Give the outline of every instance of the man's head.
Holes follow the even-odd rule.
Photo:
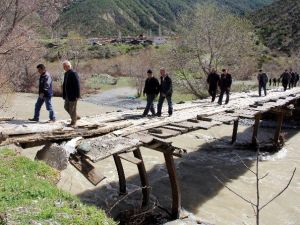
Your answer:
[[[160,70],[160,75],[163,77],[167,76],[166,75],[166,70],[163,66]]]
[[[260,68],[259,73],[262,73],[264,71],[261,69]]]
[[[229,73],[228,72],[228,70],[226,69],[222,69],[222,73],[225,74]]]
[[[286,69],[285,72],[288,72],[288,69]]]
[[[38,64],[40,65],[36,65],[38,66],[36,67],[39,74],[42,75],[46,72],[46,67],[42,64]]]
[[[150,68],[147,72],[148,77],[152,77],[153,75],[153,73],[151,69]]]
[[[290,68],[290,72],[293,72],[293,70],[294,69]]]
[[[70,61],[67,60],[63,62],[63,68],[66,72],[72,69],[72,65]]]

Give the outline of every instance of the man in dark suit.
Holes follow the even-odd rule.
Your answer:
[[[227,104],[229,103],[229,99],[230,91],[232,83],[232,78],[231,74],[228,73],[228,70],[224,69],[223,68],[219,83],[220,90],[221,92],[220,94],[218,103],[221,105],[222,105],[222,102],[224,94],[226,94],[226,99],[225,104]]]
[[[160,89],[160,95],[157,108],[157,116],[160,117],[162,112],[162,107],[165,99],[167,99],[168,105],[168,112],[169,116],[172,116],[173,112],[172,99],[173,89],[172,85],[172,81],[168,74],[166,72],[165,68],[161,68],[160,71],[160,76],[161,74],[160,80],[161,78]]]
[[[155,116],[155,111],[153,102],[159,93],[160,89],[160,87],[158,79],[153,76],[153,74],[152,70],[148,70],[147,73],[148,77],[145,82],[144,90],[143,92],[144,96],[147,95],[147,104],[143,114],[144,117],[148,115],[149,111],[151,111],[152,115]]]
[[[80,96],[80,83],[78,74],[72,69],[72,64],[68,61],[64,61],[63,63],[63,67],[65,71],[63,86],[63,98],[65,101],[64,107],[65,109],[69,114],[71,118],[71,122],[68,126],[75,127],[78,119],[80,119],[80,118],[77,114],[77,101],[79,100]]]
[[[209,89],[208,91],[210,95],[212,98],[212,102],[214,102],[216,97],[218,85],[220,78],[219,74],[217,74],[217,71],[213,68],[209,74],[207,80],[208,86],[209,84]]]

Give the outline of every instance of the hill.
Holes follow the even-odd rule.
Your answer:
[[[273,49],[276,49],[283,52],[290,53],[300,48],[300,0],[279,0],[268,6],[256,12],[251,16],[252,20],[256,27],[258,32],[267,46]]]
[[[116,36],[120,30],[123,34],[137,34],[140,32],[148,31],[151,29],[154,33],[158,33],[159,27],[160,25],[165,32],[175,31],[177,16],[182,12],[193,8],[197,3],[212,2],[207,0],[129,0],[76,0],[69,4],[61,15],[56,25],[60,33],[66,33],[69,31],[75,31],[81,34],[89,37],[102,35],[109,36]],[[272,0],[215,0],[215,3],[221,6],[226,7],[235,12],[242,13],[260,8],[272,2]]]

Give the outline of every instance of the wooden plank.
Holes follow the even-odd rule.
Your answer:
[[[142,162],[141,160],[134,157],[129,153],[124,153],[117,155],[122,159],[133,164],[138,165],[142,163]]]
[[[126,195],[127,193],[126,183],[126,179],[124,170],[120,157],[116,154],[113,155],[113,156],[115,164],[117,169],[119,181],[119,194],[122,195]]]
[[[165,139],[180,135],[181,133],[180,131],[170,130],[172,129],[160,128],[155,129],[161,132],[157,132],[153,133],[149,130],[149,132],[152,136]]]
[[[183,127],[174,126],[170,125],[165,126],[161,127],[164,128],[171,130],[178,131],[182,133],[184,133],[188,132],[188,129]]]
[[[101,172],[97,171],[93,165],[88,161],[86,157],[82,155],[78,155],[72,154],[70,157],[69,162],[81,173],[94,185],[97,186],[100,182],[106,178]]]
[[[90,139],[88,139],[81,141],[77,147],[78,151],[83,153],[84,154],[91,160],[94,162],[97,162],[115,154],[122,153],[133,149],[140,146],[142,143],[138,141],[140,140],[135,139],[131,139],[124,137],[117,137],[113,135],[110,134],[99,137]]]

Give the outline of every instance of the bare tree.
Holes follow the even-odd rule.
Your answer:
[[[290,178],[284,188],[276,194],[269,200],[264,203],[261,202],[260,187],[260,185],[261,181],[269,175],[269,173],[264,174],[266,175],[261,176],[259,168],[260,150],[259,145],[257,148],[255,170],[253,170],[249,167],[246,164],[240,157],[238,154],[237,156],[239,159],[247,169],[249,171],[255,176],[256,180],[256,201],[253,201],[248,199],[242,195],[243,194],[238,193],[228,186],[219,178],[215,176],[216,179],[226,188],[235,195],[245,202],[249,204],[252,208],[253,209],[256,220],[256,225],[260,225],[260,217],[262,210],[275,200],[280,196],[287,190],[291,183],[295,175],[296,169],[297,168],[294,169]]]
[[[193,94],[199,97],[202,95],[201,91],[205,83],[206,76],[212,68],[218,68],[222,66],[230,67],[232,69],[240,69],[239,65],[242,59],[249,57],[254,57],[254,52],[255,44],[253,30],[252,26],[247,20],[234,15],[229,12],[214,5],[201,5],[195,12],[181,17],[181,32],[180,37],[176,42],[172,50],[169,54],[171,67],[173,68],[182,84],[187,89]]]

